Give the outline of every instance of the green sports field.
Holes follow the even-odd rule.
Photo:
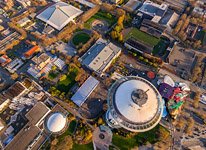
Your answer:
[[[145,44],[149,46],[153,46],[152,47],[156,45],[157,45],[160,40],[160,39],[157,38],[146,33],[141,31],[136,28],[132,28],[127,35],[124,36],[124,41],[125,41],[130,38],[132,37],[133,38],[139,41],[140,41]]]
[[[75,35],[74,36],[72,39],[73,44],[76,46],[80,44],[80,43],[85,44],[90,38],[90,37],[87,33],[81,32],[79,33],[78,33]]]

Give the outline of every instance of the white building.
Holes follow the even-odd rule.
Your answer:
[[[31,1],[29,0],[17,0],[17,2],[18,2],[25,8],[29,6],[31,6]]]
[[[55,113],[51,113],[47,118],[45,122],[45,127],[48,131],[49,132],[53,134],[58,134],[62,132],[67,126],[67,118],[63,113],[57,112],[53,112]]]
[[[80,62],[87,67],[96,73],[96,74],[101,75],[102,75],[104,71],[108,68],[114,59],[118,57],[121,53],[121,48],[117,46],[112,43],[105,40],[101,38],[99,39],[98,39],[94,45],[80,58]]]
[[[98,86],[99,82],[98,80],[91,76],[90,76],[77,91],[72,97],[71,99],[76,105],[81,106],[86,100],[89,96],[94,90],[97,86]]]
[[[17,22],[17,24],[21,26],[22,27],[26,25],[28,23],[32,21],[28,18],[26,17],[22,19]]]
[[[116,81],[111,87],[109,91],[108,98],[108,104],[109,108],[106,114],[106,121],[109,126],[113,128],[123,128],[130,131],[135,132],[144,132],[150,130],[156,126],[159,122],[162,116],[163,110],[163,105],[161,96],[156,88],[148,81],[142,78],[135,76],[130,76],[128,77],[124,77]]]
[[[66,26],[69,22],[74,21],[74,19],[78,16],[83,13],[82,11],[75,7],[64,2],[58,2],[50,6],[42,12],[41,13],[37,15],[37,18],[43,21],[47,24],[48,24],[58,30],[60,30]]]

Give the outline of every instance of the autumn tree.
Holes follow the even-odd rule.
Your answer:
[[[200,99],[200,95],[201,95],[200,91],[197,91],[194,98],[193,104],[194,108],[198,108]]]
[[[174,30],[173,31],[174,34],[177,34],[180,30],[183,24],[183,20],[180,20],[177,24]]]
[[[193,47],[194,48],[200,48],[201,46],[201,40],[197,40],[199,41],[194,42]]]
[[[59,81],[64,81],[67,77],[66,73],[65,75],[64,73],[59,79]]]

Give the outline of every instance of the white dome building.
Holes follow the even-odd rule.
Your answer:
[[[148,81],[142,78],[134,76],[130,76],[128,77],[124,77],[116,81],[112,86],[109,91],[108,98],[108,102],[109,108],[106,114],[106,120],[108,125],[113,128],[119,128],[121,127],[127,130],[134,132],[144,132],[150,130],[156,126],[159,122],[161,118],[163,111],[163,105],[161,96],[156,88]]]
[[[47,117],[45,124],[46,129],[50,132],[55,134],[55,133],[57,134],[63,132],[64,130],[67,126],[67,117],[61,113],[59,112],[55,112],[51,114]]]

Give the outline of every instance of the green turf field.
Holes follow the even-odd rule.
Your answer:
[[[80,43],[85,44],[90,38],[90,37],[87,33],[81,32],[79,33],[78,33],[75,35],[74,36],[72,39],[73,44],[76,46],[80,44]]]
[[[153,47],[153,46],[157,45],[160,40],[160,39],[157,38],[146,33],[141,31],[136,28],[132,28],[128,34],[124,36],[124,40],[125,42],[128,38],[132,37],[139,41],[141,41],[143,43]]]

